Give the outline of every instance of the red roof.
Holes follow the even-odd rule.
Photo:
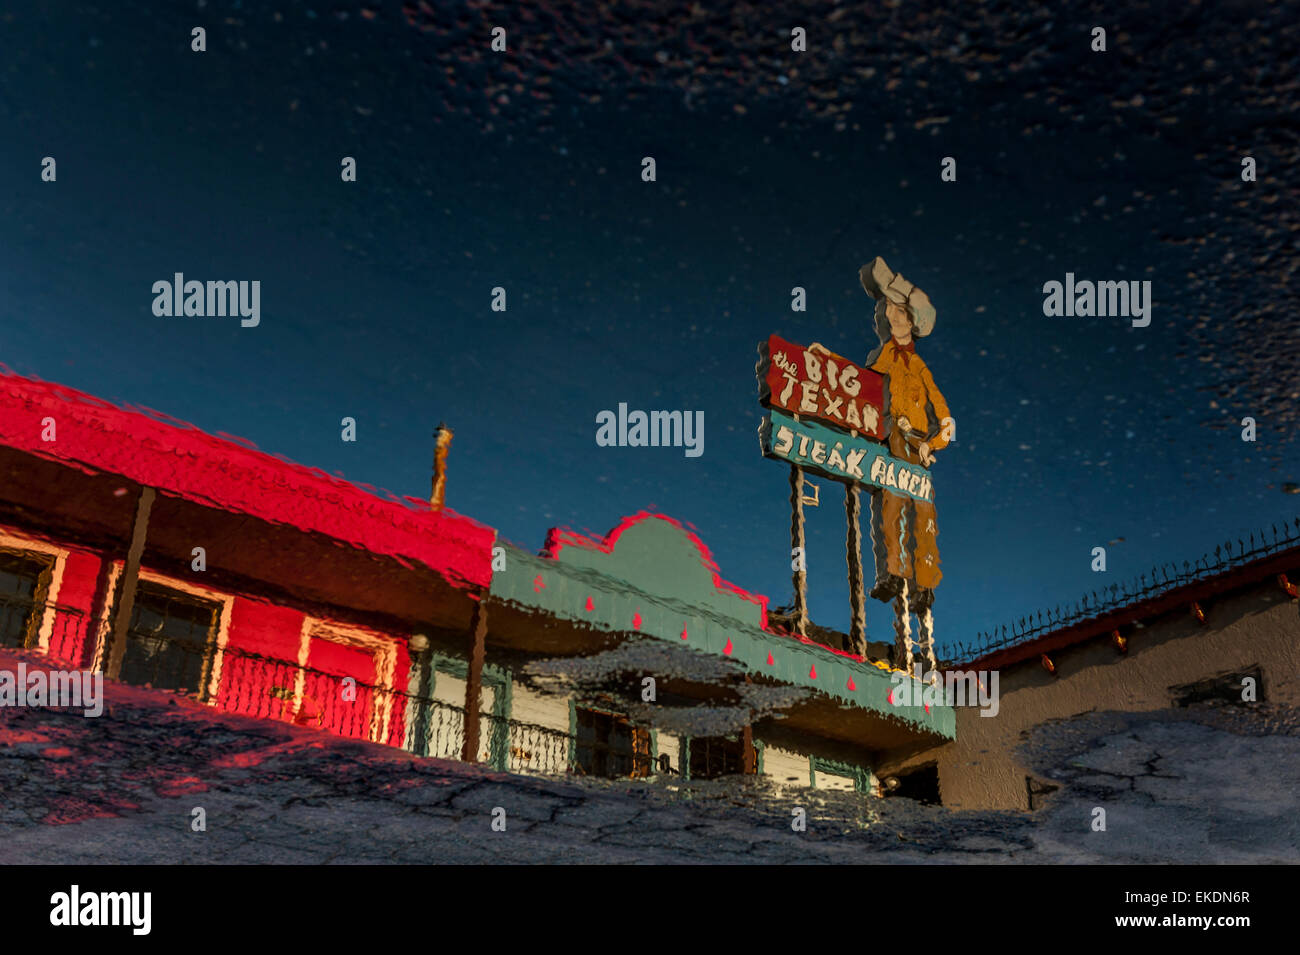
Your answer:
[[[174,497],[327,536],[375,554],[424,564],[459,587],[487,587],[491,578],[491,552],[496,535],[493,529],[450,511],[430,512],[427,503],[414,498],[379,497],[340,479],[257,450],[251,443],[230,436],[216,437],[186,423],[144,408],[123,408],[67,387],[0,372],[0,443],[31,454],[91,471],[112,473]],[[55,419],[56,441],[43,441],[46,417]]]

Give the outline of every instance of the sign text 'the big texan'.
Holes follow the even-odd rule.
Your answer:
[[[797,421],[775,408],[770,410],[760,429],[760,439],[764,456],[782,459],[835,480],[895,491],[921,501],[933,502],[933,488],[929,471],[922,466],[909,463],[891,455],[882,444],[830,429],[816,421]]]
[[[763,404],[790,412],[803,418],[812,417],[837,427],[881,439],[884,433],[883,376],[873,370],[859,366],[837,355],[812,351],[772,334],[766,343],[760,343],[760,356],[756,371],[760,386],[760,399]]]

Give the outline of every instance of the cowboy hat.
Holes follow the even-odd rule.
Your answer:
[[[892,271],[881,257],[877,257],[860,269],[860,279],[864,289],[872,298],[903,305],[909,310],[917,336],[924,337],[932,332],[936,321],[936,311],[927,295],[901,275]]]

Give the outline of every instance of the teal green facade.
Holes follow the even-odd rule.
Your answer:
[[[890,696],[901,675],[800,638],[766,630],[766,598],[744,592],[722,580],[699,539],[676,521],[657,515],[642,514],[630,519],[600,542],[576,535],[555,535],[546,555],[538,556],[506,544],[505,569],[494,572],[490,592],[493,600],[608,632],[634,632],[728,660],[757,676],[818,691],[846,706],[864,709],[902,722],[917,731],[949,739],[955,738],[955,713],[949,705],[893,706]]]

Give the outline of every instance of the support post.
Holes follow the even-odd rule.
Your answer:
[[[756,755],[753,740],[753,729],[751,721],[747,721],[743,728],[742,735],[742,753],[743,765],[742,770],[745,775],[756,775],[758,771]],[[750,673],[745,673],[744,680],[747,685],[751,683]]]
[[[408,699],[405,723],[407,737],[404,748],[418,756],[428,756],[431,718],[431,665],[428,636],[416,631],[409,640],[408,647],[410,662],[410,685],[415,686],[415,695]]]
[[[467,672],[462,761],[469,763],[477,762],[480,737],[482,674],[485,656],[485,640],[487,629],[487,619],[486,594],[480,594],[472,615],[470,635],[470,649]]]
[[[846,484],[846,513],[848,529],[847,544],[847,560],[851,608],[849,652],[865,657],[866,653],[865,591],[862,556],[861,505],[860,492],[857,484]]]
[[[132,531],[132,537],[123,573],[121,593],[114,615],[112,638],[105,673],[108,679],[118,680],[126,648],[127,633],[133,611],[139,576],[140,565],[145,544],[149,519],[156,492],[152,487],[143,487],[138,498]]]
[[[909,607],[909,584],[905,580],[901,591],[894,599],[895,621],[895,645],[894,664],[905,670],[909,677],[913,675],[914,658]]]
[[[928,608],[918,616],[918,625],[919,647],[924,653],[928,674],[926,682],[933,684],[938,682],[938,664],[934,649],[933,632],[934,627],[932,608]]]
[[[790,474],[792,515],[791,530],[792,556],[796,548],[800,558],[799,563],[793,574],[794,594],[794,629],[801,636],[806,636],[808,618],[806,597],[807,585],[803,492],[804,478],[803,468],[796,464],[792,464]]]

